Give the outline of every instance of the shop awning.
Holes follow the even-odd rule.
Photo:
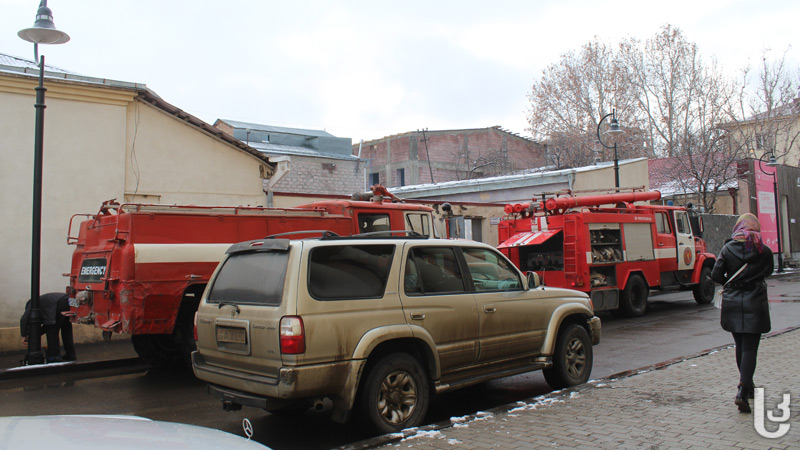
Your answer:
[[[537,245],[542,243],[561,232],[561,230],[544,230],[546,231],[526,232],[518,233],[516,234],[499,245],[498,248],[504,248],[529,245]]]

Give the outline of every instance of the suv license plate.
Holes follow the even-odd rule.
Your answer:
[[[242,344],[246,344],[246,334],[245,330],[241,328],[221,327],[217,327],[217,342],[233,343]]]

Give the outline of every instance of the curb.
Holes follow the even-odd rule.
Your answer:
[[[69,362],[44,364],[25,366],[7,369],[0,369],[0,382],[20,379],[24,378],[80,372],[86,372],[123,367],[141,365],[143,369],[148,366],[138,357],[133,358],[129,358],[113,360],[78,362]]]

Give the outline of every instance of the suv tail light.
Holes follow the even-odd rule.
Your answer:
[[[198,327],[197,329],[198,321],[198,312],[195,312],[194,316],[193,329],[193,337],[196,343],[198,340]]]
[[[282,354],[302,354],[305,350],[305,342],[303,320],[298,316],[286,316],[281,318],[280,325],[280,346]]]

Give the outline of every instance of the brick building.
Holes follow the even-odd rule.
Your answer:
[[[409,132],[360,143],[353,146],[353,154],[367,160],[367,171],[366,186],[378,183],[391,187],[473,179],[512,173],[545,164],[545,146],[495,126],[487,128],[474,129]]]

